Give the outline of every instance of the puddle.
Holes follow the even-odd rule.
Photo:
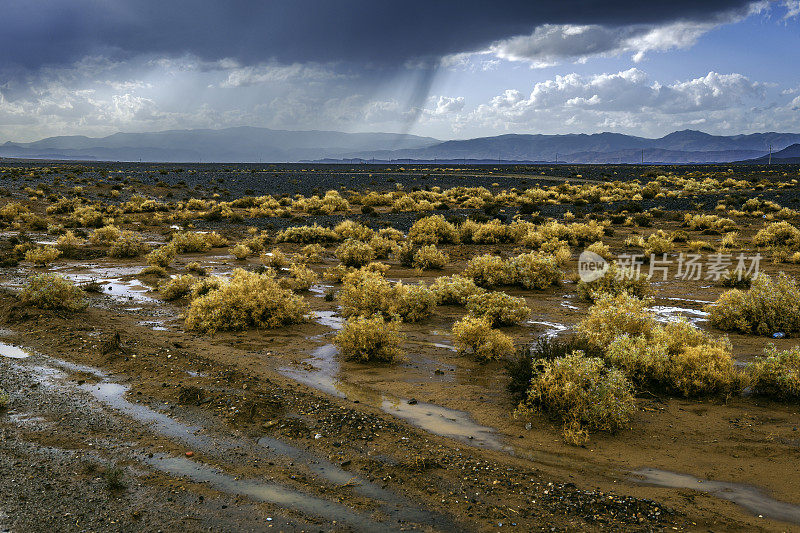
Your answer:
[[[548,328],[543,332],[542,336],[549,338],[553,338],[561,333],[570,329],[568,326],[562,324],[544,321],[527,320],[527,324],[538,325],[542,325]]]
[[[662,322],[667,322],[676,321],[681,318],[685,318],[690,323],[694,324],[707,321],[708,313],[704,311],[685,308],[672,306],[654,306],[649,309],[657,315],[656,319]]]
[[[28,358],[31,354],[27,351],[17,346],[12,345],[5,343],[0,342],[0,356],[16,359],[23,359]]]
[[[170,329],[165,326],[163,321],[139,321],[138,325],[147,327],[154,331],[167,331]]]
[[[205,483],[215,489],[228,494],[245,496],[253,500],[271,503],[280,507],[296,509],[307,515],[322,517],[329,522],[343,523],[362,531],[379,531],[387,529],[388,524],[381,524],[342,505],[308,495],[277,484],[239,478],[226,474],[215,468],[184,458],[158,454],[151,457],[143,456],[142,461],[161,471],[174,476],[186,477],[195,482]]]
[[[341,330],[344,325],[344,319],[337,311],[315,311],[314,321],[318,324],[328,327],[335,330]]]
[[[332,395],[374,405],[382,409],[383,411],[431,433],[461,441],[477,447],[499,450],[508,449],[498,440],[495,429],[474,423],[468,413],[424,402],[409,403],[407,399],[397,398],[369,388],[344,382],[334,377],[339,373],[338,350],[333,344],[327,344],[312,351],[312,358],[304,361],[306,369],[280,368],[278,372],[289,378]]]
[[[743,507],[753,514],[800,525],[800,506],[772,499],[755,487],[736,483],[704,480],[687,474],[681,474],[649,468],[642,468],[631,473],[635,481],[648,484],[672,488],[689,489],[707,493],[719,498],[730,501]]]
[[[697,299],[684,298],[680,297],[663,297],[663,299],[673,301],[681,301],[693,303],[703,304],[703,305],[715,303],[713,301]]]
[[[123,301],[132,301],[153,303],[159,300],[146,295],[149,289],[136,280],[124,280],[120,278],[140,273],[141,266],[129,267],[103,267],[91,266],[87,273],[69,272],[58,272],[66,278],[78,284],[83,283],[96,282],[101,285],[104,294]]]
[[[317,297],[324,298],[329,290],[333,289],[333,285],[316,284],[309,287],[309,291]]]

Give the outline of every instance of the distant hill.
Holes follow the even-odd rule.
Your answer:
[[[794,143],[800,143],[800,134],[788,133],[765,133],[729,136],[717,136],[693,130],[683,130],[655,139],[612,133],[555,135],[507,135],[461,140],[446,141],[422,148],[352,153],[345,156],[385,160],[456,160],[461,159],[539,161],[575,163],[641,163],[643,149],[645,162],[656,163],[727,162],[754,158],[767,154],[770,144],[776,149],[781,149]]]
[[[119,133],[101,138],[78,136],[54,137],[28,143],[8,142],[0,146],[0,157],[55,159],[88,159],[122,161],[186,162],[267,162],[376,160],[381,161],[474,161],[594,163],[640,163],[643,158],[646,163],[714,163],[750,160],[758,161],[767,154],[770,145],[777,151],[773,158],[792,145],[800,144],[800,134],[771,132],[745,135],[717,136],[694,130],[677,131],[656,139],[613,133],[550,135],[533,134],[525,135],[512,134],[461,140],[441,141],[428,137],[387,133],[346,133],[331,131],[294,131],[247,127],[214,130],[176,130],[152,133]]]
[[[800,163],[800,143],[796,143],[776,152],[773,152],[771,158],[771,162],[776,164],[787,163]],[[745,162],[762,164],[770,161],[769,155],[765,155]]]
[[[119,133],[101,138],[78,136],[53,137],[29,143],[6,142],[0,146],[0,156],[51,159],[95,159],[121,161],[187,162],[284,162],[331,157],[340,157],[346,152],[421,148],[441,142],[434,138],[388,133],[347,133],[328,131],[294,131],[247,127],[238,127],[215,130],[175,130],[152,133]]]

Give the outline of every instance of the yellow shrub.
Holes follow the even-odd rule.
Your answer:
[[[371,316],[377,313],[388,315],[392,314],[393,301],[395,292],[392,284],[380,274],[362,270],[358,270],[346,275],[343,280],[343,285],[339,295],[343,315],[348,317],[357,315],[366,316]]]
[[[44,309],[62,309],[70,311],[79,311],[85,309],[88,304],[84,299],[82,291],[77,287],[62,277],[51,273],[46,273],[31,277],[19,296],[20,301],[25,304]]]
[[[240,243],[234,246],[231,250],[232,255],[238,260],[244,260],[248,258],[252,254],[252,250],[244,244]]]
[[[60,257],[62,252],[53,246],[40,246],[35,248],[30,249],[25,252],[25,260],[30,262],[39,267],[43,267],[48,265]]]
[[[526,304],[524,298],[517,298],[500,291],[492,291],[473,295],[467,298],[466,308],[472,316],[488,319],[492,326],[511,325],[516,324],[528,317],[530,313],[530,309]]]
[[[446,265],[449,259],[448,255],[438,249],[434,244],[421,246],[415,253],[413,257],[413,266],[421,270],[440,270]]]
[[[584,357],[583,352],[577,351],[570,355],[550,360],[538,360],[533,364],[543,369],[534,375],[527,396],[516,412],[522,415],[529,411],[542,411],[561,420],[564,425],[564,437],[574,444],[582,444],[588,441],[588,430],[616,431],[625,427],[637,409],[632,385],[620,370],[606,368],[601,359]]]
[[[57,239],[56,248],[62,252],[65,257],[71,257],[75,256],[79,248],[84,244],[84,240],[79,238],[71,231],[67,231]]]
[[[604,295],[615,296],[624,292],[639,298],[649,297],[652,293],[652,288],[646,275],[624,267],[619,267],[616,262],[611,264],[605,274],[598,279],[588,282],[580,280],[577,286],[577,294],[581,299],[593,301]]]
[[[341,331],[337,334],[333,341],[346,359],[355,360],[360,362],[383,361],[390,362],[401,358],[401,351],[400,347],[403,341],[403,337],[399,331],[399,323],[395,321],[385,321],[381,315],[370,317],[355,317],[348,319]]]
[[[131,231],[121,231],[119,236],[111,245],[107,251],[108,257],[117,258],[131,258],[140,256],[147,250],[147,246],[142,240],[139,235]]]
[[[335,242],[340,240],[339,235],[333,230],[329,228],[325,228],[315,224],[311,226],[297,226],[288,228],[279,233],[276,238],[277,242],[315,243]]]
[[[437,304],[435,293],[427,287],[420,285],[407,285],[400,283],[396,283],[393,288],[393,296],[388,307],[390,313],[399,315],[404,322],[417,322],[429,318],[433,313]]]
[[[305,321],[310,311],[302,298],[279,286],[277,281],[271,275],[254,273],[239,269],[235,269],[230,279],[220,283],[219,287],[208,292],[192,300],[185,319],[188,328],[212,333],[219,330],[243,330],[251,327],[260,328],[273,328]]]
[[[369,241],[369,245],[373,250],[377,259],[385,259],[397,252],[399,248],[395,241],[386,237],[376,236]]]
[[[279,248],[273,248],[271,252],[262,254],[260,258],[261,263],[269,268],[280,269],[288,267],[291,263],[291,261],[287,255],[282,252]]]
[[[513,283],[514,273],[508,264],[500,256],[488,255],[476,256],[469,260],[463,273],[464,276],[473,280],[477,285],[489,288]]]
[[[769,224],[762,229],[758,231],[752,242],[758,246],[787,246],[793,249],[800,248],[800,230],[787,222],[783,221]]]
[[[750,289],[745,291],[734,289],[723,293],[715,303],[705,307],[712,325],[722,330],[762,335],[770,335],[776,332],[792,333],[800,331],[800,291],[796,280],[781,272],[774,278],[762,273],[752,283]]]
[[[194,253],[205,252],[211,249],[212,247],[205,234],[197,232],[182,232],[174,234],[171,243],[177,253]]]
[[[800,347],[796,346],[788,350],[779,350],[771,344],[766,347],[764,356],[757,357],[749,367],[751,383],[754,392],[779,400],[796,401],[800,398]]]
[[[163,299],[170,301],[186,297],[191,293],[194,285],[197,281],[197,277],[187,274],[174,277],[159,286],[159,291]]]
[[[458,243],[459,238],[457,229],[440,215],[435,215],[422,218],[414,223],[411,228],[408,235],[409,240],[419,244]]]
[[[289,268],[289,277],[281,280],[281,285],[296,292],[300,292],[307,291],[312,285],[318,281],[318,277],[311,269],[300,263],[292,263]]]
[[[319,244],[309,244],[305,246],[301,249],[300,253],[303,259],[307,263],[319,263],[323,262],[323,256],[325,252],[325,248]]]
[[[647,309],[648,302],[624,293],[613,296],[609,295],[601,295],[590,309],[586,318],[579,323],[578,330],[582,336],[591,344],[601,349],[605,349],[616,337],[625,334],[632,336],[644,335],[649,336],[656,323],[654,314]]]
[[[145,257],[145,261],[150,265],[165,268],[169,267],[176,257],[176,252],[174,244],[167,244],[157,248],[152,251]]]
[[[437,303],[441,305],[465,305],[468,297],[486,291],[479,287],[470,279],[460,275],[455,275],[447,277],[437,277],[431,287],[435,294],[437,299]]]
[[[94,244],[99,245],[106,245],[115,242],[121,236],[121,230],[113,225],[108,225],[94,230],[89,240]]]
[[[467,316],[455,323],[452,329],[452,334],[454,338],[454,343],[460,354],[471,353],[476,359],[481,360],[501,359],[514,354],[514,345],[512,339],[498,330],[492,328],[488,319]]]
[[[609,363],[625,372],[628,377],[638,384],[680,394],[686,397],[732,392],[741,381],[730,353],[730,347],[725,339],[711,339],[686,321],[655,326],[647,335],[632,337],[626,334],[618,337],[607,347],[606,356]]]
[[[374,235],[374,231],[360,223],[350,220],[345,220],[334,227],[334,231],[341,240],[353,239],[366,242],[371,240]]]
[[[345,266],[356,267],[360,267],[369,263],[375,258],[375,253],[369,244],[353,239],[348,239],[336,249],[335,253],[337,257]]]
[[[562,274],[557,265],[556,261],[552,256],[531,252],[531,253],[519,255],[511,259],[508,266],[511,272],[513,283],[527,289],[532,289],[543,290],[553,285],[558,285],[562,279]]]

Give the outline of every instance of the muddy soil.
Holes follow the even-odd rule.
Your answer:
[[[119,531],[262,531],[352,531],[727,530],[785,531],[800,528],[800,479],[792,474],[800,456],[800,417],[797,406],[750,396],[686,400],[640,390],[640,409],[627,429],[612,435],[596,433],[583,448],[565,444],[559,424],[542,415],[515,419],[502,362],[480,364],[455,352],[448,331],[465,312],[456,306],[441,306],[430,320],[403,326],[405,361],[391,366],[344,362],[330,341],[342,324],[338,302],[323,297],[333,285],[322,282],[303,295],[316,314],[308,323],[280,329],[202,335],[186,330],[182,318],[186,301],[163,302],[150,280],[138,277],[144,260],[95,257],[57,261],[48,268],[78,283],[99,281],[100,293],[86,293],[91,305],[79,314],[21,307],[15,295],[30,274],[42,271],[24,262],[0,270],[0,385],[11,398],[0,418],[0,530]],[[575,283],[567,279],[560,286],[540,292],[503,289],[526,300],[533,312],[527,322],[504,330],[519,344],[571,334],[589,306],[577,298]],[[356,168],[307,172],[295,186],[329,189],[351,174],[363,184],[387,185],[386,179],[444,186],[451,184],[517,186],[520,180],[543,179],[525,167],[498,175],[478,168],[459,176],[443,169],[406,172],[392,167],[391,172],[362,174]],[[185,172],[143,176],[142,193],[192,195],[198,184],[210,192],[220,183],[235,195],[265,185],[250,169],[225,167],[189,175]],[[725,290],[712,282],[657,283],[653,309],[666,320],[680,315],[710,331],[703,308]],[[421,273],[392,262],[388,278],[414,282],[461,272],[468,257],[489,251],[514,254],[512,245],[442,247],[452,260],[443,271]],[[257,268],[259,260],[236,261],[226,248],[179,256],[171,274],[196,261],[223,276],[236,267]],[[767,341],[788,349],[797,339],[730,335],[735,357],[744,364],[762,352]],[[628,235],[680,228],[678,217],[664,217],[650,229],[618,226],[605,242],[619,254]],[[551,178],[594,179],[623,168],[575,168],[565,177],[549,171]],[[250,222],[197,220],[194,225],[239,235]],[[138,228],[154,243],[166,241],[172,229],[142,222]],[[84,173],[103,175],[112,168],[127,175],[156,167],[97,166]],[[766,271],[800,274],[797,265],[764,263]],[[268,171],[295,181],[301,177],[297,168],[276,168]],[[761,224],[739,228],[746,244]],[[335,264],[329,247],[325,262],[311,267],[319,272]],[[413,223],[414,214],[396,214],[401,226]],[[361,219],[390,225],[392,218],[383,215]],[[324,217],[308,216],[298,223],[325,222]],[[3,183],[19,199],[19,183]],[[26,232],[31,239],[48,239],[47,233]],[[283,244],[284,252],[297,252],[299,245]],[[267,219],[277,227],[294,222]],[[716,205],[717,194],[700,199]],[[574,257],[564,272],[576,272]]]

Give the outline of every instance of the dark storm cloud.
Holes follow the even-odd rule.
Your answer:
[[[0,66],[16,66],[34,69],[46,64],[65,64],[91,54],[122,59],[142,54],[170,55],[191,54],[207,60],[234,58],[246,65],[272,60],[283,62],[339,62],[382,67],[400,65],[411,59],[434,59],[445,55],[479,49],[498,39],[527,34],[540,24],[596,24],[614,27],[635,24],[657,24],[677,20],[709,21],[723,13],[746,9],[749,0],[551,1],[463,1],[419,0],[394,1],[370,0],[291,0],[271,1],[131,0],[127,1],[75,0],[0,0]]]

